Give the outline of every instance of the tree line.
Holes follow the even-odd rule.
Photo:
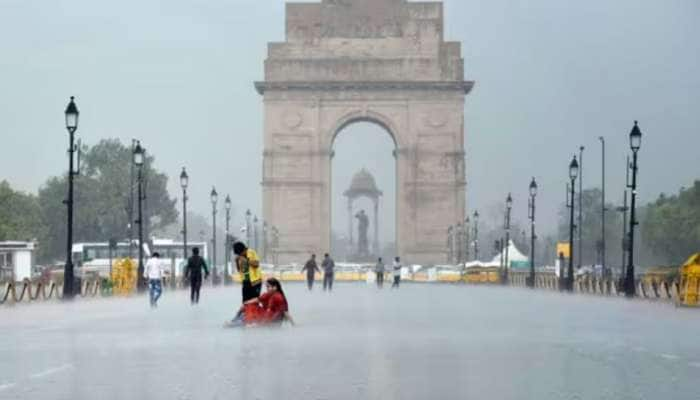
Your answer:
[[[80,149],[82,156],[79,174],[75,177],[74,196],[74,242],[106,242],[112,239],[122,240],[129,237],[130,215],[136,216],[136,192],[131,190],[132,177],[135,185],[135,173],[132,169],[132,149],[116,139],[105,139],[93,146]],[[64,259],[67,230],[67,210],[64,200],[67,196],[67,174],[51,177],[40,187],[37,195],[16,191],[5,181],[0,182],[0,240],[38,240],[38,262],[43,263],[60,263]],[[150,232],[163,229],[176,222],[178,217],[175,199],[171,198],[167,190],[168,175],[154,169],[155,159],[152,155],[147,155],[142,172],[145,194],[143,202],[144,236],[149,238]]]

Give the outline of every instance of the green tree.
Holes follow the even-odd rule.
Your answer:
[[[43,229],[39,204],[36,196],[13,190],[7,181],[2,181],[0,184],[0,241],[9,240],[30,240],[40,238],[43,233]]]
[[[700,181],[695,181],[693,187],[689,189],[681,189],[678,195],[670,196],[662,195],[654,202],[646,206],[643,210],[643,215],[641,219],[641,230],[644,247],[649,249],[657,256],[661,263],[678,265],[685,261],[691,254],[700,251]]]
[[[577,192],[576,196],[575,225],[578,225],[578,210],[580,205],[582,211],[582,223],[580,227],[583,241],[582,252],[582,265],[601,264],[602,236],[601,228],[602,222],[601,210],[602,206],[602,191],[598,188],[583,190],[581,205],[578,204],[579,196]],[[616,206],[607,202],[605,230],[606,240],[606,265],[618,270],[621,264],[622,248],[622,217],[616,210]],[[569,238],[570,209],[562,204],[559,214],[559,242],[568,242]],[[578,234],[576,230],[574,238],[574,255],[578,261],[578,250]]]
[[[85,148],[80,174],[75,177],[74,202],[74,241],[107,241],[111,238],[123,239],[128,238],[130,207],[134,206],[134,219],[136,219],[136,198],[131,198],[132,162],[132,153],[131,148],[114,139],[106,139],[91,148]],[[62,201],[66,198],[67,176],[50,178],[39,192],[39,201],[47,234],[42,246],[42,256],[54,260],[63,255],[66,238],[66,208]],[[154,169],[154,156],[147,155],[143,173],[145,196],[143,211],[144,217],[144,237],[148,239],[150,231],[169,225],[178,219],[174,201],[167,192],[167,175]]]

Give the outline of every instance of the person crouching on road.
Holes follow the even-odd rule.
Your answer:
[[[238,313],[242,317],[236,317],[232,322],[232,326],[271,325],[281,325],[284,321],[288,321],[294,326],[294,322],[289,313],[288,303],[280,282],[275,278],[270,278],[265,281],[266,292],[259,297],[246,301],[240,308]]]
[[[162,293],[162,288],[163,268],[159,258],[159,253],[154,252],[151,257],[147,262],[144,269],[143,278],[148,280],[149,290],[150,306],[153,308],[157,307],[157,303]]]
[[[247,248],[245,244],[241,242],[237,242],[233,244],[233,249],[236,256],[236,264],[242,283],[242,302],[244,303],[252,299],[260,297],[262,282],[262,275],[260,269],[260,262],[257,253],[252,249]]]

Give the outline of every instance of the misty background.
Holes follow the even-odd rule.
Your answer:
[[[67,139],[62,115],[70,95],[75,95],[81,114],[78,137],[91,146],[106,138],[118,138],[125,144],[137,137],[154,159],[154,168],[169,174],[168,191],[180,200],[178,176],[184,165],[190,174],[189,209],[201,215],[210,216],[209,191],[216,185],[222,209],[226,193],[232,196],[235,225],[241,226],[246,208],[261,215],[262,101],[252,83],[262,79],[267,42],[284,40],[284,0],[212,0],[202,3],[178,0],[103,2],[80,0],[0,0],[0,88],[0,116],[3,145],[0,180],[7,180],[14,188],[35,194],[49,177],[65,174]],[[700,48],[699,3],[694,0],[639,0],[564,2],[556,0],[518,1],[445,0],[445,40],[462,41],[466,78],[477,82],[466,101],[467,207],[481,210],[486,224],[499,225],[506,193],[514,193],[514,221],[524,224],[527,213],[527,188],[533,175],[538,179],[538,230],[555,236],[570,160],[581,145],[586,147],[583,160],[584,188],[600,186],[600,136],[607,138],[608,202],[621,203],[629,132],[637,118],[644,135],[640,157],[639,195],[642,204],[691,184],[699,174],[694,162],[700,142]],[[347,228],[344,199],[340,197],[354,173],[365,166],[371,169],[386,197],[382,203],[382,233],[385,241],[394,240],[394,182],[391,138],[377,127],[353,124],[337,138],[333,168],[333,230],[345,235]]]

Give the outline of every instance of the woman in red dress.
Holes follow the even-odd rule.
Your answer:
[[[290,315],[287,301],[280,282],[275,278],[270,278],[265,282],[266,292],[259,297],[245,302],[241,309],[243,317],[243,324],[248,325],[275,324],[280,325],[284,320],[288,321],[293,325],[295,325]]]
[[[266,282],[266,291],[259,299],[259,303],[263,311],[262,317],[263,323],[280,323],[286,320],[291,321],[288,311],[288,304],[280,282],[275,278],[269,278]]]

